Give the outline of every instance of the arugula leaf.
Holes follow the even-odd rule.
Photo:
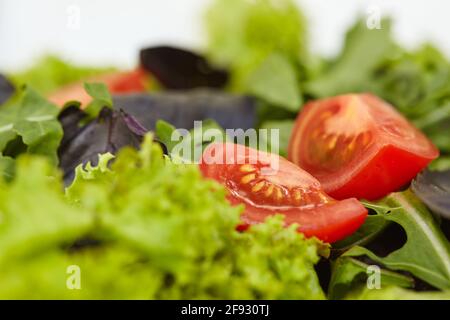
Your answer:
[[[373,207],[379,215],[383,216],[386,220],[394,222],[400,225],[405,231],[407,235],[407,241],[401,249],[396,250],[385,257],[379,257],[366,248],[355,246],[342,255],[355,257],[365,255],[376,262],[380,263],[393,270],[401,270],[410,272],[417,277],[440,289],[450,289],[450,246],[439,228],[438,224],[430,213],[417,197],[409,190],[406,191],[399,193],[394,193],[378,202]]]
[[[339,258],[333,263],[332,270],[332,275],[328,289],[328,299],[342,299],[349,293],[363,286],[366,286],[368,275],[369,265],[350,257],[344,256]],[[413,279],[410,277],[384,269],[380,269],[380,286],[385,287],[391,285],[405,287],[412,287],[414,283]]]
[[[378,65],[396,50],[390,35],[391,23],[388,19],[381,20],[382,29],[368,29],[364,19],[360,19],[347,33],[343,51],[337,59],[333,61],[329,69],[316,78],[306,84],[306,91],[318,97],[326,97],[344,93],[361,91],[365,90],[366,85],[371,76],[371,74]]]
[[[26,152],[36,154],[46,155],[54,164],[58,163],[57,150],[63,134],[61,126],[57,120],[57,116],[59,109],[42,97],[35,91],[29,87],[25,87],[16,99],[0,109],[0,152],[5,152],[5,149],[9,143],[13,142],[16,138],[20,138],[22,143],[26,145]]]
[[[300,108],[302,103],[299,86],[296,73],[293,66],[285,56],[278,54],[270,54],[249,77],[247,85],[247,92],[272,104],[285,108],[290,111],[298,111]]]
[[[385,229],[385,228],[390,222],[381,215],[369,215],[362,226],[350,236],[340,241],[333,244],[333,251],[340,252],[347,250],[356,245],[362,246],[368,243],[372,240]],[[373,208],[369,203],[365,203],[366,208]]]
[[[107,87],[104,83],[84,83],[84,87],[86,91],[93,99],[88,105],[85,110],[86,114],[88,114],[91,119],[96,118],[100,112],[104,107],[111,108],[113,107],[113,103],[112,98]]]

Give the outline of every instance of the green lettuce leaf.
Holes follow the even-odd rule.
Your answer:
[[[306,239],[293,228],[284,228],[281,216],[273,218],[265,224],[253,227],[248,232],[240,233],[235,230],[242,207],[230,207],[225,197],[226,191],[213,181],[202,178],[197,166],[175,164],[163,157],[160,146],[151,142],[152,137],[148,135],[140,151],[128,148],[123,149],[109,166],[111,155],[101,156],[98,166],[78,167],[75,181],[67,190],[67,198],[76,206],[94,213],[97,218],[97,227],[101,230],[96,235],[105,241],[115,241],[133,250],[149,265],[159,286],[152,297],[170,299],[184,298],[205,299],[214,298],[251,299],[256,298],[273,299],[277,298],[292,299],[319,299],[324,297],[313,267],[319,258],[317,253],[325,247],[315,239]]]
[[[88,232],[93,227],[94,217],[87,211],[72,207],[67,202],[62,191],[63,187],[58,174],[44,158],[35,158],[28,155],[20,157],[17,161],[16,175],[11,182],[0,181],[0,266],[19,264],[21,262],[14,262],[30,255],[38,254],[44,250],[51,248],[56,248],[72,241]]]
[[[298,64],[305,64],[308,56],[305,18],[292,0],[279,0],[275,2],[268,0],[245,1],[237,0],[216,0],[206,13],[206,27],[208,39],[207,46],[207,53],[213,62],[231,69],[231,89],[237,92],[255,94],[263,99],[267,99],[276,106],[283,107],[289,110],[298,110],[301,103],[301,96],[300,87],[297,83],[299,76]]]

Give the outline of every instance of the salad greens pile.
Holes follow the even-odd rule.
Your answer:
[[[313,239],[307,240],[292,228],[284,229],[281,217],[277,217],[244,233],[235,230],[241,208],[232,207],[226,202],[224,189],[214,182],[204,180],[195,166],[173,164],[163,156],[161,149],[148,135],[140,151],[130,148],[122,149],[109,169],[108,162],[114,157],[110,154],[101,155],[98,166],[77,167],[75,181],[64,194],[60,173],[43,158],[27,155],[19,156],[15,179],[11,182],[0,182],[0,210],[1,214],[0,235],[0,298],[131,298],[144,299],[209,298],[250,299],[259,298],[322,299],[324,295],[313,267],[319,258],[318,253],[327,254],[328,247]],[[66,269],[74,264],[81,269],[81,290],[68,290],[65,285],[67,276]]]
[[[391,36],[391,20],[383,19],[381,29],[369,30],[361,18],[347,32],[342,52],[334,59],[326,59],[310,53],[306,18],[291,0],[216,0],[206,13],[205,22],[208,39],[205,54],[210,62],[221,68],[221,79],[229,78],[227,91],[187,91],[112,97],[104,84],[85,84],[85,90],[94,98],[86,110],[80,110],[77,103],[71,102],[61,110],[42,97],[65,85],[113,70],[74,66],[52,56],[45,58],[29,70],[7,77],[16,85],[16,92],[10,97],[10,84],[0,83],[0,239],[0,298],[211,299],[450,299],[450,252],[448,218],[450,196],[448,173],[425,172],[408,188],[375,202],[362,202],[371,211],[365,222],[353,235],[330,246],[315,239],[306,239],[292,227],[284,228],[282,216],[275,216],[245,232],[235,231],[243,207],[233,207],[227,202],[225,189],[215,182],[203,179],[197,167],[176,153],[172,137],[180,123],[191,119],[218,118],[203,122],[204,128],[222,129],[220,123],[235,123],[280,129],[279,153],[285,156],[294,121],[303,103],[312,99],[345,93],[370,91],[390,102],[438,146],[442,155],[431,167],[450,170],[450,61],[429,43],[411,52],[403,48]],[[81,270],[81,290],[68,290],[66,283],[71,265]],[[195,138],[202,133],[195,128],[190,131],[192,140],[185,140],[193,149],[192,154],[200,154],[208,141]],[[381,289],[370,289],[367,285],[371,280],[369,269],[379,267]],[[171,48],[163,47],[145,52],[153,67],[159,53]],[[138,110],[144,104],[151,106],[155,113]],[[190,61],[204,60],[200,55],[188,55]],[[178,112],[180,105],[194,106]],[[179,82],[184,84],[185,74],[179,75]],[[134,117],[144,119],[143,127]],[[186,54],[178,49],[177,57]],[[228,116],[236,110],[242,114]]]

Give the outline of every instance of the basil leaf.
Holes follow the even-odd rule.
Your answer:
[[[299,110],[302,103],[302,99],[296,73],[294,67],[285,56],[278,54],[272,54],[265,59],[262,63],[249,77],[247,85],[247,92],[270,103],[294,112]]]
[[[0,105],[1,105],[7,101],[13,95],[15,91],[14,87],[4,76],[0,74]]]
[[[376,203],[374,207],[378,214],[383,216],[387,220],[397,223],[405,230],[407,237],[406,243],[399,249],[394,251],[385,257],[380,257],[364,247],[355,246],[344,254],[344,256],[360,256],[365,255],[376,262],[380,263],[393,270],[398,270],[407,271],[426,282],[440,289],[450,289],[450,246],[431,213],[427,209],[415,195],[409,190],[399,193],[394,193]]]
[[[417,196],[434,212],[450,220],[450,170],[444,171],[432,171],[426,170],[418,175],[412,184],[412,189]]]
[[[347,256],[339,257],[333,264],[332,269],[332,275],[328,289],[328,295],[329,299],[343,299],[349,292],[366,285],[368,276],[370,275],[370,265]],[[385,287],[389,285],[393,285],[403,287],[412,287],[415,281],[410,277],[397,273],[383,269],[380,269],[380,286]]]

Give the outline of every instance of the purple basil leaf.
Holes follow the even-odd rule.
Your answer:
[[[223,129],[235,129],[240,128],[245,130],[250,128],[254,128],[256,124],[256,105],[254,100],[248,97],[231,95],[217,90],[205,89],[198,89],[194,90],[166,92],[147,94],[138,94],[119,96],[114,97],[114,105],[119,107],[138,121],[146,128],[154,131],[157,120],[164,120],[178,128],[192,129],[194,125],[194,121],[199,121],[209,119],[216,121]]]
[[[14,86],[2,75],[0,73],[0,105],[1,105],[5,102],[14,94],[15,90]]]
[[[65,184],[68,185],[73,180],[75,168],[80,164],[85,164],[90,161],[94,166],[98,161],[98,155],[109,152],[114,154],[127,145],[138,149],[142,141],[142,137],[145,129],[136,121],[122,111],[114,110],[107,108],[103,108],[100,112],[98,118],[81,127],[77,130],[75,135],[71,134],[71,139],[62,144],[58,151],[60,162],[60,166],[63,171]],[[69,125],[64,126],[64,129],[73,128],[73,122]],[[68,114],[60,122],[67,121]],[[76,118],[75,114],[71,115]]]
[[[139,136],[143,136],[150,130],[148,130],[139,123],[134,117],[129,115],[126,113],[121,109],[119,111],[125,122],[130,130]]]
[[[196,53],[178,48],[166,46],[161,46],[143,49],[140,53],[140,62],[143,68],[150,72],[163,86],[169,89],[189,89],[201,87],[223,88],[227,83],[229,75],[227,71],[212,67],[204,57]]]
[[[412,188],[414,192],[429,208],[432,211],[447,219],[450,219],[450,170],[444,171],[433,171],[425,170],[413,181]]]

